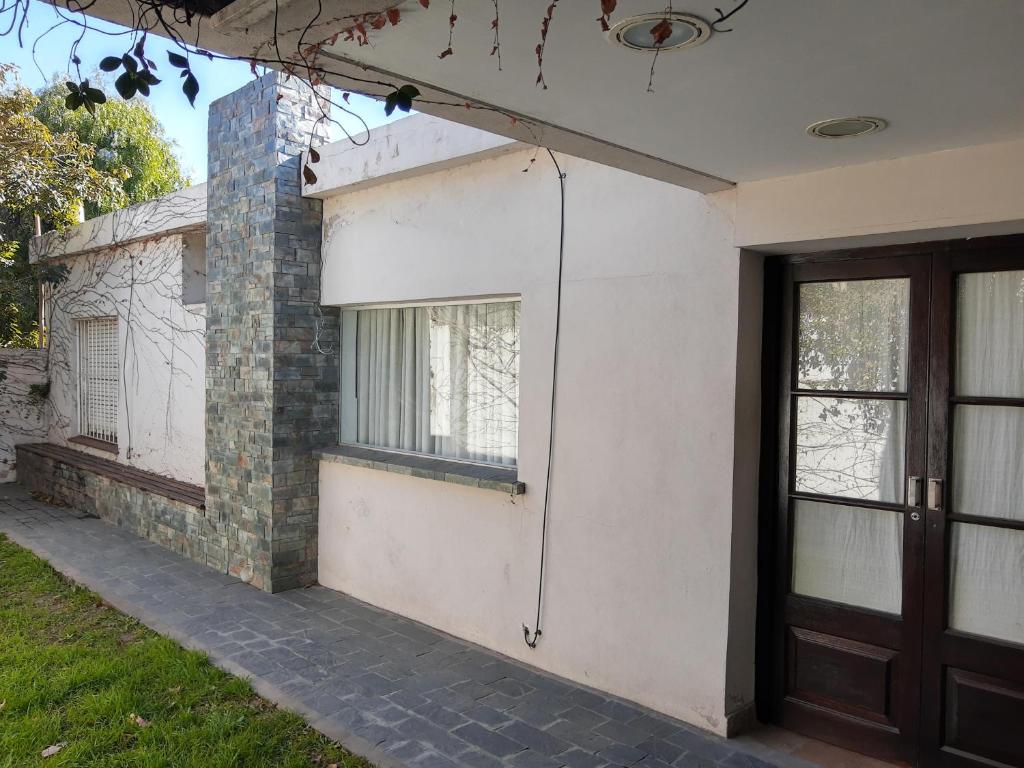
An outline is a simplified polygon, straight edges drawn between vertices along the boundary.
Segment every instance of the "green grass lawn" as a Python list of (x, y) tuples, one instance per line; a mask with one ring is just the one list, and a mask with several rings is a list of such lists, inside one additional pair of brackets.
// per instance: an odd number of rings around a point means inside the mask
[[(200, 654), (187, 651), (103, 603), (97, 595), (64, 579), (44, 562), (0, 535), (0, 768), (39, 766), (153, 768), (160, 766), (207, 768), (279, 766), (289, 768), (336, 765), (340, 768), (369, 768), (366, 762), (347, 753), (293, 715), (256, 696), (246, 682), (217, 670)], [(45, 748), (62, 743), (67, 745), (52, 757), (40, 757)]]

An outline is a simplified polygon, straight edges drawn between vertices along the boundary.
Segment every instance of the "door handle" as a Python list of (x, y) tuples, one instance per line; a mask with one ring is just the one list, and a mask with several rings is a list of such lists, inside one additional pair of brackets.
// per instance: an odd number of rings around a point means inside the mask
[(922, 478), (917, 476), (908, 476), (907, 483), (907, 502), (909, 507), (919, 507), (921, 504), (921, 500)]
[(927, 508), (932, 511), (938, 511), (942, 509), (943, 481), (939, 478), (928, 478), (927, 504)]

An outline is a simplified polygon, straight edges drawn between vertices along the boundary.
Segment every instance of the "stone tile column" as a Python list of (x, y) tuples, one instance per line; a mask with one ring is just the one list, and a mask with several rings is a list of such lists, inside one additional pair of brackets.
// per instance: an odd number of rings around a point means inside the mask
[(211, 104), (209, 115), (209, 155), (207, 255), (206, 474), (207, 515), (225, 532), (227, 571), (267, 591), (280, 591), (313, 583), (317, 574), (318, 468), (311, 451), (337, 442), (339, 388), (337, 311), (323, 310), (322, 349), (334, 351), (328, 356), (313, 350), (320, 286), (322, 202), (301, 197), (300, 154), (315, 129), (315, 145), (325, 142), (327, 125), (314, 126), (322, 113), (307, 83), (273, 71)]

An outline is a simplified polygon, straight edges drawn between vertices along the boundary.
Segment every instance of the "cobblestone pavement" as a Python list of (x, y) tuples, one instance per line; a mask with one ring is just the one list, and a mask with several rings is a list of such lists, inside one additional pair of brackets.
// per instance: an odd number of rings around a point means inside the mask
[(271, 595), (173, 553), (103, 521), (36, 501), (19, 485), (0, 485), (0, 532), (45, 558), (58, 570), (102, 595), (109, 603), (190, 648), (206, 652), (217, 666), (251, 680), (258, 693), (305, 716), (313, 726), (384, 768), (447, 768), (454, 765), (472, 768), (596, 768), (622, 766), (645, 768), (772, 768), (809, 768), (811, 764), (751, 741), (723, 740), (638, 706), (549, 675), (320, 586)]

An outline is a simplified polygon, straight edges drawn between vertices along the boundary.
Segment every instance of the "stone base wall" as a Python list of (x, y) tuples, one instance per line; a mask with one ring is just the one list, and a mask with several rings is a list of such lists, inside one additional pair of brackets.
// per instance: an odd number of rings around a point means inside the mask
[(17, 452), (19, 482), (31, 491), (40, 493), (63, 504), (107, 521), (193, 560), (223, 572), (227, 572), (227, 550), (225, 534), (209, 521), (204, 508), (129, 485), (112, 478), (55, 458), (41, 455), (26, 447), (18, 447)]

